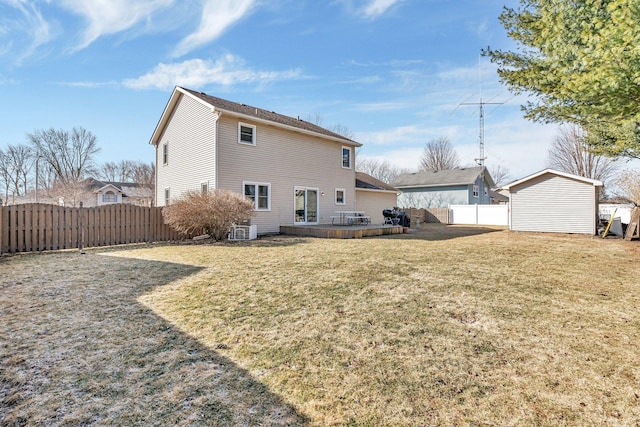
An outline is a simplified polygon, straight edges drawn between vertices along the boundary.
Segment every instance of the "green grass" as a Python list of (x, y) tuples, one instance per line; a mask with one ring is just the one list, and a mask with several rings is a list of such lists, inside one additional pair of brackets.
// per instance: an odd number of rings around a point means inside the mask
[(638, 243), (578, 236), (530, 234), (468, 227), (425, 225), (418, 233), (348, 241), (278, 237), (238, 244), (147, 246), (91, 251), (87, 254), (67, 253), (10, 257), (0, 260), (0, 268), (7, 272), (0, 281), (0, 309), (4, 320), (0, 329), (1, 420), (6, 424), (35, 423), (278, 425), (639, 425), (640, 421), (640, 252)]

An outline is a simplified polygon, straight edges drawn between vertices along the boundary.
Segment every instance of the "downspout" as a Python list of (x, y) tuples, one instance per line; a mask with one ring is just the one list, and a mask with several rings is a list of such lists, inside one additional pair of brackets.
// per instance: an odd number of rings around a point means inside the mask
[(154, 182), (154, 196), (151, 204), (152, 204), (153, 208), (158, 206), (158, 199), (157, 194), (159, 190), (158, 187), (158, 175), (159, 171), (158, 158), (158, 150), (159, 144), (155, 144), (155, 158), (154, 163), (155, 161)]
[(214, 185), (214, 189), (219, 189), (218, 173), (219, 174), (218, 168), (219, 140), (219, 120), (222, 114), (222, 111), (217, 111), (212, 107), (212, 111), (214, 115), (215, 130), (214, 141), (214, 178), (215, 182)]

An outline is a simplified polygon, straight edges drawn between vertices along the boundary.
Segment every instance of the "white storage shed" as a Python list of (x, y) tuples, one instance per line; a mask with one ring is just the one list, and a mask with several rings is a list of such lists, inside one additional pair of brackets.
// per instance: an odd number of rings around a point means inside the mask
[(510, 214), (510, 229), (516, 231), (570, 233), (595, 235), (597, 231), (598, 203), (600, 190), (604, 183), (600, 181), (549, 169), (541, 171), (502, 187), (509, 191)]

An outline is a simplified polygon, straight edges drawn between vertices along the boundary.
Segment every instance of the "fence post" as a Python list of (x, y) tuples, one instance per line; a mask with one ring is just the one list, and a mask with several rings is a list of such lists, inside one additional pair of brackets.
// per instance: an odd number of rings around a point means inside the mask
[(82, 200), (79, 204), (79, 211), (78, 209), (79, 217), (79, 250), (81, 254), (85, 253), (83, 249), (84, 245), (85, 230), (84, 227), (84, 215), (83, 204)]
[(0, 199), (0, 254), (1, 256), (4, 251), (4, 229), (5, 225), (4, 220), (4, 205), (3, 207), (2, 202)]

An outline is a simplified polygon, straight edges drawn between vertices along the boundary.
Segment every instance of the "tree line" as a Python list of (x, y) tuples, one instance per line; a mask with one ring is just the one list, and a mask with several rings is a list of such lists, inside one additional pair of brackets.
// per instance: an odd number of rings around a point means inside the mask
[(106, 162), (98, 165), (95, 158), (100, 151), (96, 137), (92, 132), (81, 127), (74, 127), (71, 131), (60, 129), (40, 129), (26, 135), (26, 143), (10, 144), (4, 149), (0, 149), (0, 199), (6, 204), (33, 193), (37, 201), (38, 195), (60, 195), (70, 200), (76, 200), (80, 192), (87, 192), (86, 179), (93, 178), (104, 181), (137, 183), (152, 189), (154, 185), (155, 166), (153, 162), (149, 163), (138, 161), (122, 160), (118, 162)]

